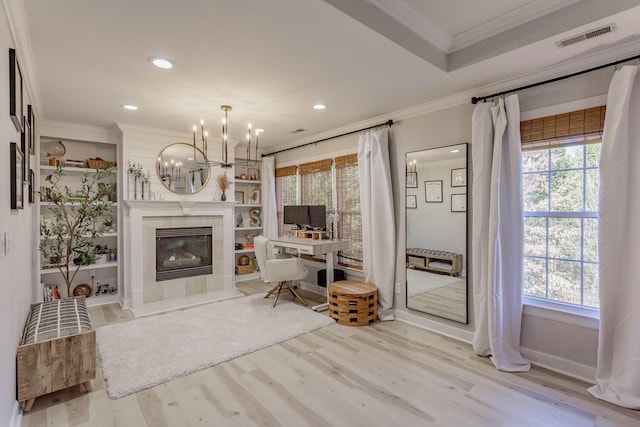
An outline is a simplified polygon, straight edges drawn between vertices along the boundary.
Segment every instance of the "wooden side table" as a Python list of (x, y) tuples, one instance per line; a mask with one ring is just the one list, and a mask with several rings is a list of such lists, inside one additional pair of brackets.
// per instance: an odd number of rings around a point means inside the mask
[(339, 324), (351, 326), (365, 326), (374, 322), (377, 317), (377, 309), (378, 301), (376, 285), (367, 282), (346, 280), (331, 283), (328, 287), (328, 293), (329, 313), (331, 317), (337, 320)]

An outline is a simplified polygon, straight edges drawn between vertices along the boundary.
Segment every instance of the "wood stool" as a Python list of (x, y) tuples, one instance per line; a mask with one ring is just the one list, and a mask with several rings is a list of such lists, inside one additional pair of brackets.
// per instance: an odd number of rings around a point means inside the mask
[(328, 300), (330, 317), (337, 320), (339, 324), (351, 326), (365, 326), (375, 321), (377, 317), (377, 306), (378, 302), (376, 285), (367, 282), (346, 280), (330, 283), (328, 289), (329, 298)]

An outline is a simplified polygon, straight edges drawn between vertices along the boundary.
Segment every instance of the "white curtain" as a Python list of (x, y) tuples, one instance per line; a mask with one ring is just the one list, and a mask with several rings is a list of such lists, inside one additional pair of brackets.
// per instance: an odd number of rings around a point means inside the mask
[(393, 320), (393, 295), (394, 291), (396, 234), (395, 229), (394, 208), (389, 161), (388, 138), (388, 128), (385, 128), (367, 132), (359, 136), (358, 160), (361, 211), (362, 219), (363, 271), (365, 275), (365, 281), (375, 284), (378, 289), (378, 298), (379, 302), (378, 317), (382, 320)]
[(531, 364), (520, 354), (520, 335), (522, 310), (523, 254), (523, 237), (524, 233), (521, 170), (520, 113), (518, 97), (514, 94), (499, 100), (497, 105), (482, 103), (475, 108), (472, 119), (473, 203), (472, 254), (475, 331), (472, 342), (474, 351), (481, 356), (490, 356), (497, 369), (505, 371), (527, 371)]
[(589, 392), (596, 397), (617, 405), (640, 410), (640, 297), (640, 282), (637, 264), (637, 256), (640, 252), (640, 222), (636, 216), (640, 211), (640, 79), (637, 66), (624, 66), (614, 76), (609, 88), (600, 164), (599, 265), (600, 321), (598, 354), (596, 376), (596, 385), (590, 388)]
[(261, 173), (262, 189), (262, 219), (263, 235), (268, 238), (273, 239), (278, 237), (277, 207), (276, 202), (275, 169), (275, 158), (272, 156), (263, 157)]

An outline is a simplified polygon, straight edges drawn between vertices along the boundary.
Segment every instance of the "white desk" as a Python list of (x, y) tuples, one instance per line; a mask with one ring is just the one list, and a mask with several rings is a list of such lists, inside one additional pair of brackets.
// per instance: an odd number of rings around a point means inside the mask
[(280, 238), (270, 239), (271, 243), (276, 247), (296, 249), (299, 253), (309, 255), (315, 255), (326, 254), (326, 287), (327, 303), (320, 304), (311, 308), (316, 311), (321, 311), (328, 308), (328, 285), (333, 282), (334, 278), (333, 272), (334, 268), (334, 264), (335, 252), (349, 248), (349, 240), (328, 240), (292, 237), (278, 237)]

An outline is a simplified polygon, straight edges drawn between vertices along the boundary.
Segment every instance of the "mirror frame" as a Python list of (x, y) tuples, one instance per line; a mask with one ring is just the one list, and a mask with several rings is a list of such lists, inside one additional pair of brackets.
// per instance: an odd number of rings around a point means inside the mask
[[(465, 142), (461, 143), (438, 147), (425, 148), (424, 150), (418, 150), (405, 153), (405, 164), (409, 166), (409, 157), (413, 154), (431, 150), (444, 149), (460, 146), (464, 148), (465, 154), (466, 182), (464, 187), (465, 191), (465, 208), (464, 235), (465, 239), (464, 243), (465, 253), (462, 268), (465, 273), (465, 302), (464, 321), (454, 319), (415, 308), (409, 307), (409, 288), (407, 256), (408, 242), (409, 222), (407, 217), (408, 209), (416, 209), (413, 206), (407, 207), (408, 194), (406, 189), (410, 188), (419, 190), (417, 196), (419, 201), (421, 187), (417, 172), (412, 172), (407, 168), (405, 178), (405, 255), (404, 259), (405, 263), (405, 308), (432, 316), (463, 324), (469, 324), (469, 281), (468, 277), (469, 273), (469, 238), (468, 234), (469, 230), (469, 191), (470, 187), (469, 170), (469, 143)], [(414, 180), (410, 182), (407, 178), (410, 173), (415, 173), (416, 175), (410, 177)], [(450, 185), (452, 189), (461, 189), (462, 186), (453, 186), (451, 181)], [(449, 205), (450, 214), (456, 214)], [(445, 202), (452, 197), (444, 197), (443, 203)], [(461, 194), (452, 192), (450, 188), (450, 195)], [(413, 182), (417, 180), (417, 185)], [(429, 181), (424, 179), (421, 181)]]
[(206, 179), (198, 189), (194, 191), (186, 191), (187, 186), (185, 186), (185, 191), (177, 191), (166, 184), (162, 172), (161, 174), (162, 166), (162, 162), (163, 154), (172, 148), (183, 145), (188, 147), (191, 150), (197, 150), (207, 162), (207, 158), (203, 151), (197, 147), (195, 147), (191, 144), (182, 142), (178, 142), (166, 146), (159, 154), (156, 161), (156, 172), (159, 180), (164, 188), (176, 194), (190, 195), (195, 194), (201, 191), (205, 188), (211, 177), (211, 169), (209, 165), (197, 163), (197, 165), (207, 170), (207, 175)]

